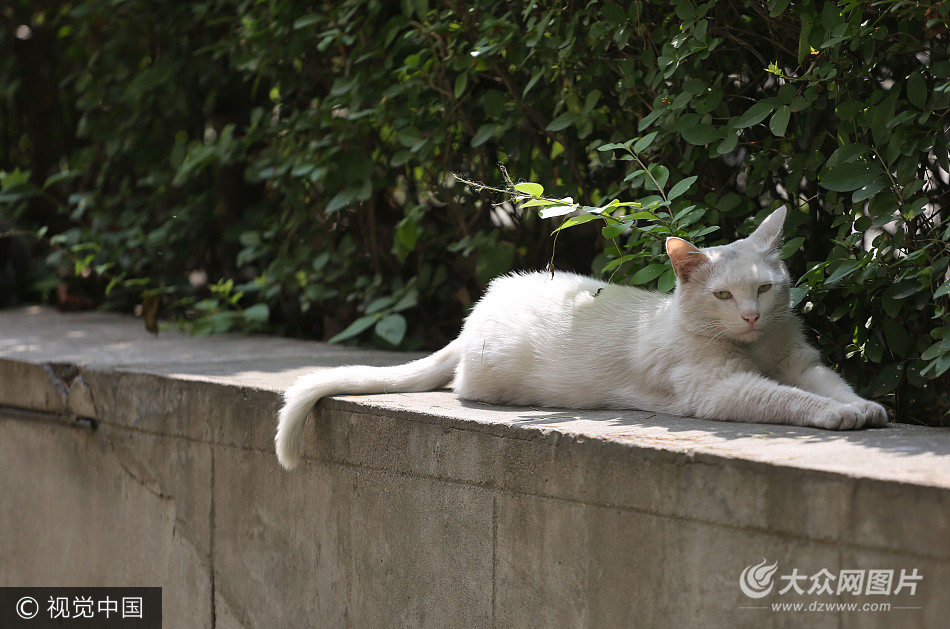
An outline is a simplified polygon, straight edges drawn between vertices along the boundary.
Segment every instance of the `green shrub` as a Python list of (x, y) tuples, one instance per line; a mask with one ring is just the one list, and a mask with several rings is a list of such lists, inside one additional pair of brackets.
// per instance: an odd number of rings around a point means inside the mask
[[(789, 205), (786, 254), (798, 283), (794, 296), (826, 355), (866, 394), (886, 397), (902, 419), (934, 422), (947, 413), (950, 378), (948, 159), (950, 66), (947, 6), (901, 2), (591, 2), (586, 4), (351, 0), (317, 5), (292, 0), (161, 3), (144, 0), (63, 2), (41, 1), (13, 5), (0, 39), (0, 212), (28, 233), (46, 228), (37, 248), (47, 262), (34, 270), (34, 290), (48, 289), (57, 282), (44, 267), (76, 273), (108, 304), (192, 320), (195, 331), (259, 330), (409, 349), (438, 346), (453, 336), (466, 309), (492, 277), (515, 268), (558, 266), (668, 290), (673, 280), (662, 254), (662, 238), (672, 232), (710, 245), (736, 238), (777, 205)], [(529, 181), (589, 208), (614, 204), (609, 226), (578, 216), (552, 240), (555, 223), (480, 186), (460, 184), (454, 176), (505, 188), (500, 163), (519, 182)]]

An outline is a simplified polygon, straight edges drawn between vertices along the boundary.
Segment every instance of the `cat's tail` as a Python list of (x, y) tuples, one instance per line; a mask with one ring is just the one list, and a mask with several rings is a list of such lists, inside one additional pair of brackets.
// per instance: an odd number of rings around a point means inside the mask
[(454, 341), (441, 350), (427, 357), (402, 365), (387, 367), (349, 366), (318, 371), (301, 376), (284, 394), (284, 407), (280, 410), (275, 443), (279, 462), (287, 470), (294, 468), (300, 461), (304, 425), (311, 409), (318, 400), (328, 395), (428, 391), (450, 383), (459, 360), (459, 341)]

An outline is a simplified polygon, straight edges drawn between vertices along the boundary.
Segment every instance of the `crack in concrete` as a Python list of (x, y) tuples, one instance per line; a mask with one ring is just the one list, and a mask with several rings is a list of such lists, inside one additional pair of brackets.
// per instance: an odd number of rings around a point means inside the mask
[(73, 414), (43, 411), (0, 405), (0, 414), (13, 419), (59, 425), (63, 427), (81, 430), (88, 433), (94, 433), (98, 428), (99, 422), (92, 418), (77, 416)]
[(115, 455), (116, 459), (120, 466), (130, 478), (147, 491), (160, 499), (168, 501), (174, 502), (174, 497), (164, 492), (158, 479), (147, 473), (140, 464), (137, 471), (133, 469), (131, 465), (126, 463), (123, 454), (124, 448), (115, 444), (112, 439), (107, 438), (107, 442), (111, 450)]
[(217, 591), (215, 562), (216, 550), (216, 530), (215, 532), (216, 520), (215, 481), (216, 474), (215, 453), (215, 445), (210, 446), (210, 468), (209, 491), (210, 502), (209, 509), (209, 574), (211, 627), (217, 627)]

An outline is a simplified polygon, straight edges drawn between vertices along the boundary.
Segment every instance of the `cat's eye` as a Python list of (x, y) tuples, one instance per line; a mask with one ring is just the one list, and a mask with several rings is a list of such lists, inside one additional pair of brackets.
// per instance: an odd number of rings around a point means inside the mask
[(726, 300), (732, 297), (731, 293), (729, 291), (721, 290), (719, 291), (714, 291), (713, 293), (715, 297), (722, 300)]
[(768, 283), (766, 284), (760, 285), (758, 288), (758, 293), (761, 294), (769, 290), (772, 286), (772, 284)]

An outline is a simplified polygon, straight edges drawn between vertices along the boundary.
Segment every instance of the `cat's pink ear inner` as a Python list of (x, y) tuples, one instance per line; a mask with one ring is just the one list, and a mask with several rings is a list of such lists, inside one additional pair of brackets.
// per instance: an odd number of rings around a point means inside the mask
[(701, 250), (681, 238), (673, 237), (669, 237), (666, 241), (666, 249), (672, 263), (674, 271), (679, 279), (684, 282), (688, 280), (695, 270), (705, 264), (709, 263), (707, 256), (703, 254)]

